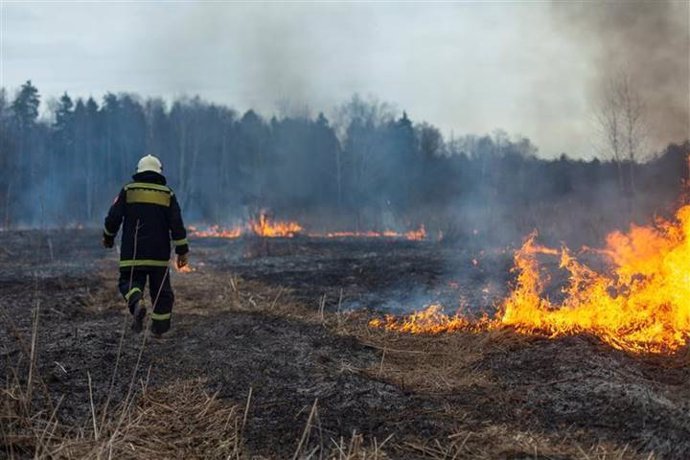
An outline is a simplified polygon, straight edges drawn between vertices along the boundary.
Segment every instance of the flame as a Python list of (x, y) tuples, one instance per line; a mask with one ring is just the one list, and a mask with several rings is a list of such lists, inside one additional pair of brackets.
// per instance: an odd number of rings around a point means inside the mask
[(176, 272), (181, 273), (191, 273), (196, 271), (196, 269), (190, 266), (192, 265), (188, 264), (182, 267), (178, 267), (176, 263), (172, 264)]
[(298, 222), (290, 221), (276, 221), (269, 218), (263, 211), (256, 220), (250, 220), (247, 224), (230, 227), (222, 227), (218, 225), (211, 225), (202, 229), (195, 226), (189, 226), (190, 235), (199, 238), (221, 238), (236, 239), (248, 234), (253, 234), (261, 237), (272, 238), (291, 238), (299, 234), (304, 234), (309, 237), (318, 238), (380, 238), (403, 239), (414, 241), (422, 241), (427, 239), (427, 234), (424, 224), (415, 230), (410, 230), (403, 233), (391, 230), (377, 231), (343, 231), (324, 233), (313, 232), (305, 233), (303, 228)]
[(427, 234), (424, 225), (421, 225), (419, 229), (417, 230), (412, 230), (405, 233), (405, 238), (408, 240), (415, 241), (419, 241), (424, 240), (427, 238)]
[(381, 233), (372, 231), (358, 232), (341, 231), (337, 232), (330, 232), (325, 234), (315, 233), (310, 234), (309, 236), (320, 238), (375, 238), (384, 236)]
[[(371, 320), (370, 326), (411, 333), (434, 333), (473, 328), (493, 329), (509, 326), (524, 334), (544, 334), (553, 337), (587, 332), (618, 349), (634, 352), (670, 353), (684, 346), (690, 335), (690, 205), (678, 209), (675, 221), (658, 220), (653, 226), (643, 227), (632, 225), (628, 233), (614, 232), (606, 238), (606, 248), (597, 252), (607, 257), (610, 267), (605, 273), (599, 273), (578, 260), (566, 247), (559, 250), (538, 245), (535, 241), (536, 234), (530, 235), (514, 256), (517, 278), (515, 287), (504, 301), (495, 317), (490, 320), (471, 321), (461, 316), (446, 316), (435, 304), (423, 311), (401, 319)], [(560, 303), (552, 302), (544, 292), (549, 279), (543, 276), (538, 256), (558, 257), (560, 267), (568, 272), (568, 283), (563, 290), (564, 298)]]
[(255, 234), (261, 237), (276, 238), (276, 237), (291, 238), (300, 233), (303, 229), (297, 222), (283, 221), (272, 221), (266, 214), (262, 212), (257, 220), (250, 221), (250, 228)]
[(458, 314), (451, 316), (444, 314), (442, 305), (434, 304), (421, 311), (413, 313), (401, 320), (393, 315), (387, 315), (382, 319), (374, 319), (370, 321), (369, 326), (408, 333), (426, 333), (435, 334), (462, 330), (466, 330), (471, 326), (471, 322), (464, 317)]
[(300, 233), (303, 229), (298, 223), (287, 221), (274, 221), (267, 217), (265, 213), (261, 213), (258, 219), (252, 220), (248, 224), (242, 225), (238, 225), (227, 228), (216, 225), (212, 225), (202, 230), (193, 226), (189, 226), (190, 235), (199, 238), (207, 238), (209, 237), (235, 239), (247, 234), (253, 234), (262, 237), (270, 238), (285, 237), (290, 238)]
[(427, 239), (427, 233), (423, 224), (418, 230), (412, 230), (402, 233), (391, 230), (377, 231), (343, 231), (324, 233), (308, 233), (308, 236), (318, 238), (380, 238), (403, 239), (414, 241), (421, 241)]
[(196, 227), (192, 226), (189, 227), (190, 233), (193, 236), (203, 238), (208, 237), (227, 238), (232, 239), (239, 238), (242, 234), (242, 227), (238, 226), (229, 228), (224, 228), (217, 225), (213, 225), (204, 230), (200, 230)]

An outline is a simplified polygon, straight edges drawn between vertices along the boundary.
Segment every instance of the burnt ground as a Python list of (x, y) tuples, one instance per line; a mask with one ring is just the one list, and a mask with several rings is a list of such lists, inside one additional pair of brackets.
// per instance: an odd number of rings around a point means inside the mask
[[(339, 440), (362, 442), (358, 453), (373, 452), (380, 458), (685, 458), (690, 455), (690, 355), (686, 349), (673, 356), (634, 356), (613, 349), (588, 336), (556, 339), (520, 336), (509, 331), (428, 336), (411, 336), (371, 330), (366, 323), (379, 310), (409, 310), (435, 300), (474, 312), (490, 311), (510, 285), (510, 252), (504, 249), (476, 250), (443, 248), (435, 243), (380, 240), (273, 240), (266, 242), (214, 239), (192, 240), (192, 273), (171, 273), (177, 297), (171, 336), (162, 341), (129, 332), (124, 306), (116, 291), (117, 253), (101, 249), (98, 231), (0, 232), (0, 355), (4, 372), (0, 372), (5, 427), (21, 425), (9, 410), (18, 393), (12, 387), (27, 388), (32, 329), (36, 325), (35, 366), (32, 372), (31, 410), (54, 415), (65, 437), (86, 433), (93, 427), (91, 399), (99, 420), (124, 401), (129, 390), (177, 388), (180, 382), (195, 381), (225, 405), (247, 411), (240, 455), (249, 458), (348, 457), (334, 447)], [(32, 456), (36, 441), (3, 427), (0, 456)], [(194, 457), (190, 454), (138, 453), (133, 447), (128, 458)]]

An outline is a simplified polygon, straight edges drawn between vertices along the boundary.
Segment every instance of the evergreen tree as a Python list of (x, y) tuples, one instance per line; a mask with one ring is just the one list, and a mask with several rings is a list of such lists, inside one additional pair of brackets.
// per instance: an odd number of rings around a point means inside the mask
[(39, 114), (40, 97), (37, 88), (28, 80), (21, 88), (18, 93), (11, 106), (18, 128), (22, 131), (32, 128), (35, 124)]

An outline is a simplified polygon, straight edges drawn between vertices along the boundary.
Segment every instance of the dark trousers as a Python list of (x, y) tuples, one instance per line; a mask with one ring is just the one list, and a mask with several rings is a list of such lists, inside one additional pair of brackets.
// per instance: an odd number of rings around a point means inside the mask
[(160, 334), (169, 330), (171, 322), (171, 314), (174, 301), (174, 295), (171, 287), (168, 267), (133, 267), (120, 270), (119, 290), (128, 303), (129, 310), (133, 315), (135, 305), (142, 300), (147, 278), (149, 283), (149, 290), (153, 312), (151, 316), (151, 331)]

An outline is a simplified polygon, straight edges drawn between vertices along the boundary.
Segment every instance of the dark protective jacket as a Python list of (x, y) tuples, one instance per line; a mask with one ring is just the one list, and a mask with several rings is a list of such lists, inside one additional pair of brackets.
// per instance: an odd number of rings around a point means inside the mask
[(131, 267), (167, 267), (170, 257), (170, 244), (172, 239), (176, 254), (188, 253), (188, 243), (179, 205), (174, 193), (166, 184), (166, 180), (163, 175), (150, 171), (134, 174), (134, 181), (125, 185), (111, 207), (105, 220), (104, 231), (104, 238), (113, 240), (122, 223), (123, 228), (121, 241), (120, 268), (125, 269)]

